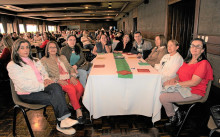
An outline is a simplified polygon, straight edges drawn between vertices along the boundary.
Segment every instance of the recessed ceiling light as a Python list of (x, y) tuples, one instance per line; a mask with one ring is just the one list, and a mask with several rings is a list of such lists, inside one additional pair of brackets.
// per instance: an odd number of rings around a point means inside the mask
[(63, 15), (66, 16), (68, 15)]
[(89, 20), (84, 20), (87, 21), (91, 21)]
[(68, 8), (63, 8), (66, 9)]
[(44, 7), (42, 10), (46, 10)]
[(112, 8), (112, 6), (110, 4), (108, 8)]
[(107, 3), (110, 5), (112, 5), (112, 2)]
[(86, 9), (88, 9), (87, 5), (85, 8)]
[(6, 8), (11, 8), (8, 6), (6, 6)]
[(109, 17), (109, 14), (108, 15)]

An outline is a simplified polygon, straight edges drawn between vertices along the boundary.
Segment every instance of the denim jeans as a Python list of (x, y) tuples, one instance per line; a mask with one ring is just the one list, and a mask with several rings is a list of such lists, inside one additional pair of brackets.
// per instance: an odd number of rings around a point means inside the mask
[(91, 68), (87, 71), (83, 69), (77, 69), (79, 77), (79, 79), (80, 83), (83, 85), (84, 89), (86, 84), (88, 74), (90, 73), (91, 69)]
[(56, 83), (54, 83), (49, 85), (43, 90), (45, 91), (33, 92), (28, 95), (18, 95), (19, 98), (24, 102), (31, 104), (37, 104), (48, 105), (52, 105), (52, 106), (54, 110), (55, 115), (58, 121), (60, 121), (70, 116), (71, 114), (68, 109), (64, 95), (64, 94), (60, 85)]

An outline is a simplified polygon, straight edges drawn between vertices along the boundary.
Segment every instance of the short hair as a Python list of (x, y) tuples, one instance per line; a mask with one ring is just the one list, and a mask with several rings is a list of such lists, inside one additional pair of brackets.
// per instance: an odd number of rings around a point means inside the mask
[(45, 51), (45, 55), (48, 59), (49, 58), (49, 54), (48, 49), (49, 51), (49, 46), (52, 42), (53, 43), (56, 45), (57, 51), (56, 56), (60, 56), (61, 51), (60, 50), (59, 46), (58, 46), (57, 42), (53, 41), (49, 41), (46, 46)]
[(26, 64), (21, 58), (18, 53), (18, 51), (20, 47), (21, 44), (24, 43), (28, 43), (29, 47), (29, 53), (28, 57), (32, 60), (33, 60), (31, 49), (31, 45), (29, 41), (22, 38), (19, 39), (17, 39), (13, 44), (12, 48), (12, 52), (11, 57), (13, 62), (22, 67), (21, 63), (22, 61), (25, 65)]
[(138, 34), (142, 35), (140, 31), (137, 31), (133, 34)]
[(67, 40), (72, 36), (74, 36), (76, 40), (76, 36), (72, 34), (71, 34), (67, 36), (66, 40)]
[(180, 46), (179, 42), (173, 39), (168, 41), (168, 42), (172, 42), (175, 46)]

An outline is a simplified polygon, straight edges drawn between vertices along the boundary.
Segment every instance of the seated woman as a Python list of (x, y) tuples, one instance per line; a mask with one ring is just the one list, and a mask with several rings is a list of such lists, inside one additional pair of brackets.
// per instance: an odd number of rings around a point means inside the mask
[(43, 42), (42, 41), (42, 37), (41, 37), (39, 32), (36, 32), (36, 35), (34, 37), (34, 42), (39, 43)]
[(155, 64), (159, 64), (161, 59), (162, 59), (162, 58), (167, 52), (166, 46), (167, 44), (165, 37), (163, 35), (159, 35), (155, 37), (155, 45), (156, 45), (152, 50), (150, 54), (145, 60), (146, 61), (152, 66), (154, 67)]
[(99, 53), (110, 53), (111, 52), (111, 48), (108, 44), (107, 46), (107, 36), (103, 34), (102, 34), (100, 38), (100, 42), (97, 42), (92, 52), (95, 56), (96, 55)]
[(1, 64), (0, 69), (1, 67), (0, 75), (0, 79), (3, 80), (3, 79), (5, 80), (9, 78), (8, 75), (8, 73), (6, 69), (7, 64), (10, 62), (11, 58), (11, 48), (13, 44), (13, 40), (9, 35), (5, 35), (7, 36), (4, 36), (1, 42), (2, 43), (4, 48), (0, 56), (0, 66)]
[(57, 43), (53, 41), (50, 42), (49, 41), (46, 47), (45, 54), (45, 55), (41, 60), (42, 63), (49, 75), (49, 78), (59, 84), (66, 93), (67, 91), (68, 97), (69, 95), (70, 102), (74, 109), (76, 110), (77, 118), (80, 124), (83, 124), (84, 122), (83, 120), (81, 108), (79, 102), (80, 97), (83, 95), (84, 89), (80, 82), (76, 79), (76, 75), (75, 71), (71, 66), (64, 55), (60, 55), (60, 51), (59, 47)]
[(173, 103), (177, 102), (192, 101), (201, 99), (205, 94), (208, 81), (213, 79), (213, 71), (210, 64), (207, 59), (206, 56), (206, 45), (205, 43), (202, 39), (196, 38), (191, 41), (191, 44), (188, 52), (188, 54), (183, 64), (179, 69), (177, 72), (177, 76), (174, 78), (165, 82), (164, 82), (163, 86), (172, 85), (178, 85), (182, 87), (187, 87), (191, 88), (191, 96), (186, 98), (183, 98), (179, 92), (166, 93), (162, 93), (160, 96), (160, 100), (165, 109), (166, 113), (169, 118), (169, 123), (165, 124), (168, 125), (180, 125), (181, 123), (181, 114), (178, 110), (175, 112)]
[(85, 58), (81, 48), (80, 45), (76, 44), (76, 37), (74, 35), (70, 35), (68, 36), (67, 37), (67, 45), (61, 49), (61, 54), (65, 56), (69, 62), (71, 66), (75, 69), (75, 72), (79, 74), (79, 79), (84, 88), (85, 87), (87, 79), (87, 77), (90, 71), (90, 69), (92, 65), (91, 63), (87, 62)]
[(34, 41), (32, 37), (32, 35), (29, 31), (28, 33), (27, 31), (25, 39), (29, 41), (29, 42), (33, 42)]
[(126, 34), (125, 36), (124, 34), (123, 41), (121, 42), (119, 42), (114, 50), (115, 53), (122, 53), (127, 52), (125, 53), (131, 52), (132, 44), (130, 41), (130, 38), (128, 34)]
[(9, 75), (13, 82), (19, 98), (24, 102), (32, 104), (52, 105), (56, 117), (57, 123), (56, 129), (61, 132), (65, 134), (73, 134), (77, 131), (71, 127), (79, 122), (70, 118), (71, 114), (68, 109), (64, 95), (61, 86), (54, 81), (49, 78), (48, 75), (40, 61), (32, 57), (31, 52), (31, 46), (30, 42), (24, 39), (19, 39), (14, 42), (12, 49), (12, 60), (7, 66), (8, 71)]
[(50, 40), (50, 37), (48, 33), (46, 32), (44, 32), (43, 35), (43, 41), (44, 39), (43, 43), (39, 46), (39, 48), (44, 49), (47, 44)]
[(168, 47), (167, 45), (168, 52), (169, 54), (164, 55), (160, 62), (160, 64), (155, 64), (155, 68), (161, 73), (162, 77), (162, 83), (164, 83), (164, 82), (173, 78), (176, 77), (176, 73), (180, 67), (181, 67), (183, 63), (183, 59), (182, 57), (177, 51), (179, 48), (179, 43), (175, 40), (169, 40), (168, 43)]

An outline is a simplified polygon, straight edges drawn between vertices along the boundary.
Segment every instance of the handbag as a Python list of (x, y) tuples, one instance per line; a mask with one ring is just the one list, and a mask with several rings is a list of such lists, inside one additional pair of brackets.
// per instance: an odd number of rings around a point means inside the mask
[(217, 106), (213, 106), (210, 108), (211, 114), (215, 123), (218, 129), (219, 127), (220, 129), (220, 105), (215, 105)]
[(86, 61), (79, 67), (82, 69), (86, 70), (87, 71), (91, 68), (93, 64), (87, 61)]

